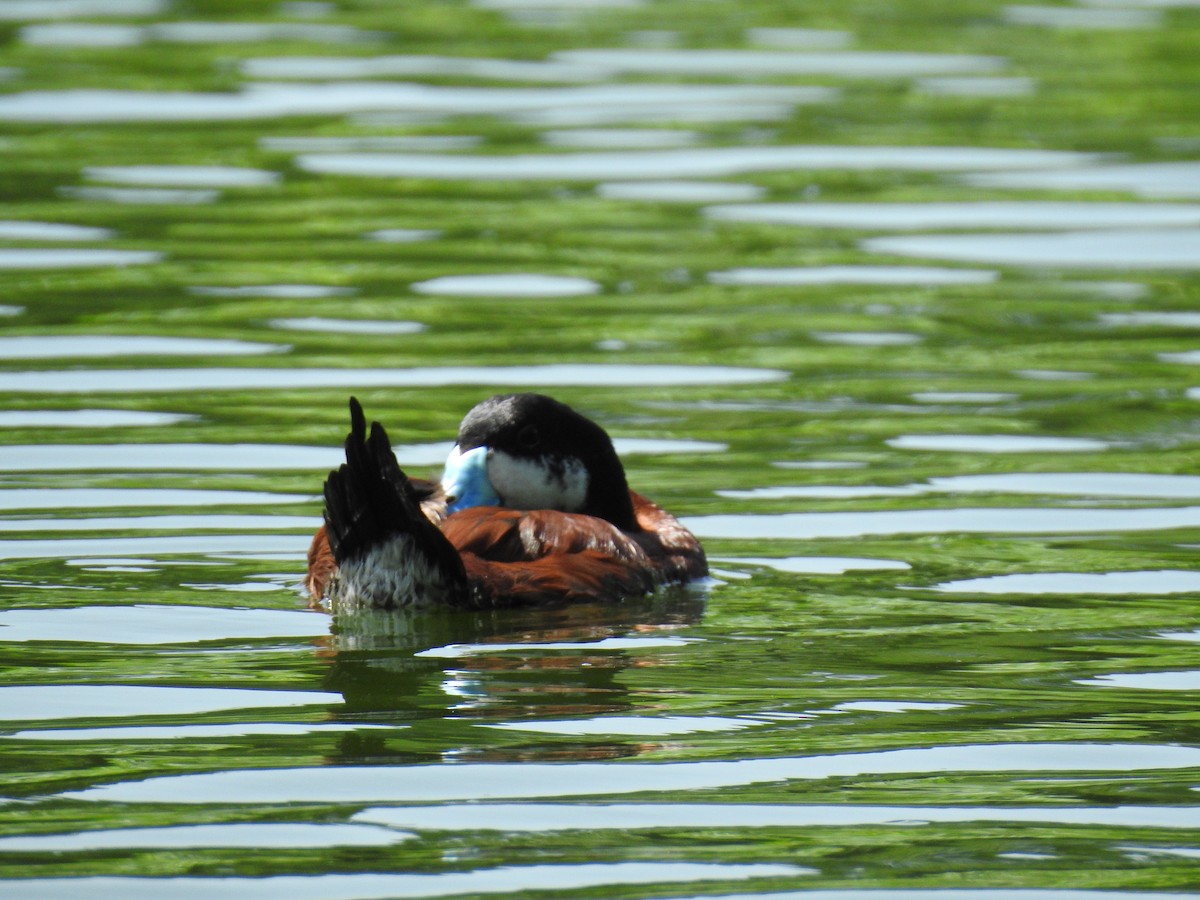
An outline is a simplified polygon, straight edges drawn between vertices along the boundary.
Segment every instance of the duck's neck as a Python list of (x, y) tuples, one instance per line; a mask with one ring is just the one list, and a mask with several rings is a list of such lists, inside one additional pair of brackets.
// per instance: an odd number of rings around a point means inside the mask
[(607, 521), (624, 531), (637, 531), (638, 527), (626, 478), (619, 461), (614, 460), (614, 466), (606, 466), (599, 472), (593, 471), (593, 478), (590, 483), (585, 506), (585, 512)]

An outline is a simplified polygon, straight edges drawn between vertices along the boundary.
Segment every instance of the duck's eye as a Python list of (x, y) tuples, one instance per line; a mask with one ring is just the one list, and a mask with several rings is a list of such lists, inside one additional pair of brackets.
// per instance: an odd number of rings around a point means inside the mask
[(526, 449), (534, 449), (540, 444), (540, 435), (537, 428), (532, 425), (526, 425), (518, 432), (517, 439), (519, 444)]

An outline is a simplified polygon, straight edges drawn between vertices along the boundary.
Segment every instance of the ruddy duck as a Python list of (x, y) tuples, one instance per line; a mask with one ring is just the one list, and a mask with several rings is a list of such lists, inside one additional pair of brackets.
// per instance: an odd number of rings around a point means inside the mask
[(315, 606), (392, 609), (438, 606), (494, 608), (566, 601), (605, 601), (644, 594), (663, 584), (692, 580), (708, 573), (705, 555), (697, 539), (672, 515), (628, 488), (624, 469), (605, 430), (564, 404), (541, 394), (497, 395), (475, 406), (464, 419), (440, 484), (408, 478), (397, 463), (383, 426), (373, 421), (369, 434), (359, 401), (350, 398), (351, 429), (345, 443), (346, 461), (324, 482), (325, 521), (312, 540), (306, 584)]

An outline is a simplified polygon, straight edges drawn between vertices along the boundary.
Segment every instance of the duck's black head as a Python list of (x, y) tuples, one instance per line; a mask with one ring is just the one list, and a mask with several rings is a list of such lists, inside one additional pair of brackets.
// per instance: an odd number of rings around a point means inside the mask
[(479, 505), (498, 505), (520, 509), (552, 509), (600, 517), (623, 529), (634, 529), (634, 517), (624, 470), (606, 431), (562, 402), (540, 394), (524, 393), (493, 396), (474, 407), (462, 421), (455, 448), (448, 459), (442, 483), (452, 511)]

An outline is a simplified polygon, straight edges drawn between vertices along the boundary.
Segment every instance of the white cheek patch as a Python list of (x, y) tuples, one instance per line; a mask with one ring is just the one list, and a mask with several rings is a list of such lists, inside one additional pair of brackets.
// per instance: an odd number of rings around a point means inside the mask
[(488, 479), (506, 506), (519, 509), (551, 509), (574, 513), (583, 507), (588, 489), (588, 477), (585, 467), (578, 460), (556, 461), (540, 459), (529, 460), (516, 458), (500, 451), (494, 451), (489, 455), (487, 465)]

